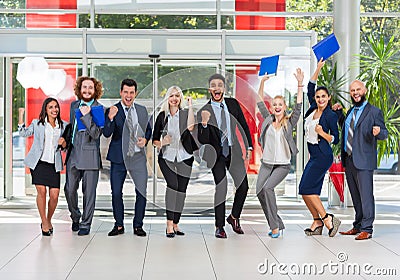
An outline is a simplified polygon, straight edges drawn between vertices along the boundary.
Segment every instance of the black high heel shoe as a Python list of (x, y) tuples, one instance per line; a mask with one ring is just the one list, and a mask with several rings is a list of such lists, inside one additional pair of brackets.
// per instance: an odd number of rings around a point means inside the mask
[(174, 238), (175, 236), (175, 232), (168, 233), (167, 228), (166, 230), (166, 237), (169, 238)]
[[(318, 226), (313, 230), (310, 228), (306, 228), (304, 231), (307, 236), (318, 235), (322, 235), (323, 228), (324, 224), (320, 226)], [(321, 221), (323, 223), (322, 219), (320, 218), (314, 218), (315, 221)]]
[(42, 223), (40, 226), (41, 226), (42, 236), (51, 236), (52, 232), (50, 230), (46, 231), (43, 231), (42, 227)]
[(174, 231), (175, 235), (182, 236), (186, 235), (185, 234), (185, 233), (179, 230), (175, 230), (174, 228)]
[(334, 237), (336, 234), (338, 230), (341, 223), (341, 221), (332, 214), (330, 214), (326, 213), (326, 215), (321, 219), (324, 220), (330, 216), (332, 219), (332, 228), (329, 229), (329, 235), (330, 237)]

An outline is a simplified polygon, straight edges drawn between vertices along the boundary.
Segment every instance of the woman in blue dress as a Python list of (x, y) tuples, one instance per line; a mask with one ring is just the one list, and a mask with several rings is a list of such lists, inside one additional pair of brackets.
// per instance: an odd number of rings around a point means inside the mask
[(314, 220), (310, 227), (304, 230), (306, 235), (321, 235), (324, 225), (328, 228), (330, 237), (333, 237), (337, 232), (341, 221), (333, 215), (326, 212), (320, 198), (321, 191), (325, 175), (333, 161), (333, 152), (330, 144), (337, 144), (339, 141), (339, 135), (337, 123), (337, 116), (331, 109), (331, 95), (326, 87), (319, 87), (315, 90), (317, 80), (319, 73), (325, 62), (321, 59), (318, 63), (317, 67), (308, 84), (308, 96), (310, 107), (305, 116), (305, 137), (307, 144), (310, 157), (302, 176), (299, 187), (299, 193), (302, 197)]

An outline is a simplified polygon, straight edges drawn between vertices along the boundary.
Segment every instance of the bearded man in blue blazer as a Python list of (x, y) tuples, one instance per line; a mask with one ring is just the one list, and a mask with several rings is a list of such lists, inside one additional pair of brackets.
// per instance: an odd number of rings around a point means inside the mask
[(363, 240), (372, 238), (373, 224), (375, 217), (375, 207), (373, 191), (373, 172), (377, 167), (377, 140), (385, 140), (388, 135), (381, 110), (366, 101), (366, 96), (367, 90), (365, 85), (362, 81), (356, 80), (350, 84), (350, 95), (354, 106), (350, 108), (346, 116), (342, 112), (340, 105), (335, 104), (333, 109), (336, 109), (339, 116), (339, 123), (342, 127), (341, 157), (345, 172), (355, 211), (355, 220), (353, 223), (353, 228), (339, 234), (346, 235), (357, 235), (356, 240)]

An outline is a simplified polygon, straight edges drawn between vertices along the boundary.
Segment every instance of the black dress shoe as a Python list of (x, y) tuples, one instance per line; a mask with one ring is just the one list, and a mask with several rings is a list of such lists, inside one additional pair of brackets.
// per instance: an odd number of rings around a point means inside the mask
[(146, 232), (144, 231), (142, 227), (137, 227), (139, 228), (134, 228), (134, 234), (138, 236), (146, 236)]
[(78, 236), (82, 236), (89, 235), (90, 231), (90, 229), (86, 228), (80, 228), (78, 232)]
[(108, 236), (115, 236), (120, 234), (124, 234), (124, 227), (123, 227), (119, 229), (118, 226), (114, 226), (112, 230), (108, 233)]
[(71, 228), (73, 232), (79, 231), (80, 227), (79, 229), (79, 222), (72, 222), (72, 224)]
[(234, 219), (232, 216), (233, 215), (229, 215), (227, 219), (226, 220), (232, 227), (233, 231), (237, 233), (238, 234), (244, 234), (243, 230), (241, 228), (239, 218)]
[(227, 238), (227, 236), (225, 231), (223, 227), (217, 227), (216, 231), (215, 232), (215, 237), (218, 238), (225, 238), (223, 239)]
[(175, 231), (174, 229), (174, 233), (179, 236), (183, 236), (186, 234), (184, 232), (177, 230)]

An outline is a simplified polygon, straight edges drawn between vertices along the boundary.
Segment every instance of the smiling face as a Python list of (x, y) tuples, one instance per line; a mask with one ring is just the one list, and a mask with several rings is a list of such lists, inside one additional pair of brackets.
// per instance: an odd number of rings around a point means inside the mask
[(321, 89), (321, 90), (316, 91), (315, 96), (315, 98), (318, 108), (323, 110), (324, 109), (327, 107), (331, 98), (331, 97), (326, 91)]
[(120, 93), (122, 103), (127, 107), (130, 107), (133, 103), (137, 94), (137, 92), (135, 86), (130, 86), (124, 85)]
[(87, 102), (91, 101), (94, 97), (95, 93), (95, 87), (93, 81), (88, 79), (89, 80), (86, 80), (82, 81), (81, 89), (80, 90), (82, 96), (82, 100), (86, 102)]
[(350, 86), (350, 94), (353, 104), (355, 104), (357, 106), (361, 106), (363, 102), (364, 102), (366, 98), (366, 94), (367, 90), (364, 84), (360, 81), (356, 80), (357, 81), (352, 82)]
[(173, 89), (168, 97), (168, 104), (170, 109), (173, 108), (179, 108), (179, 106), (181, 102), (181, 95), (179, 91), (175, 89)]
[(216, 102), (222, 102), (223, 100), (224, 93), (225, 89), (225, 85), (223, 80), (219, 79), (214, 79), (210, 81), (209, 86), (209, 91), (211, 95), (212, 100)]
[(46, 106), (46, 115), (49, 121), (50, 120), (55, 120), (59, 114), (60, 110), (58, 103), (55, 101), (50, 101)]
[(276, 115), (274, 116), (278, 118), (279, 118), (285, 114), (285, 111), (287, 108), (286, 104), (284, 100), (281, 96), (277, 96), (279, 97), (275, 97), (272, 102), (272, 114)]

